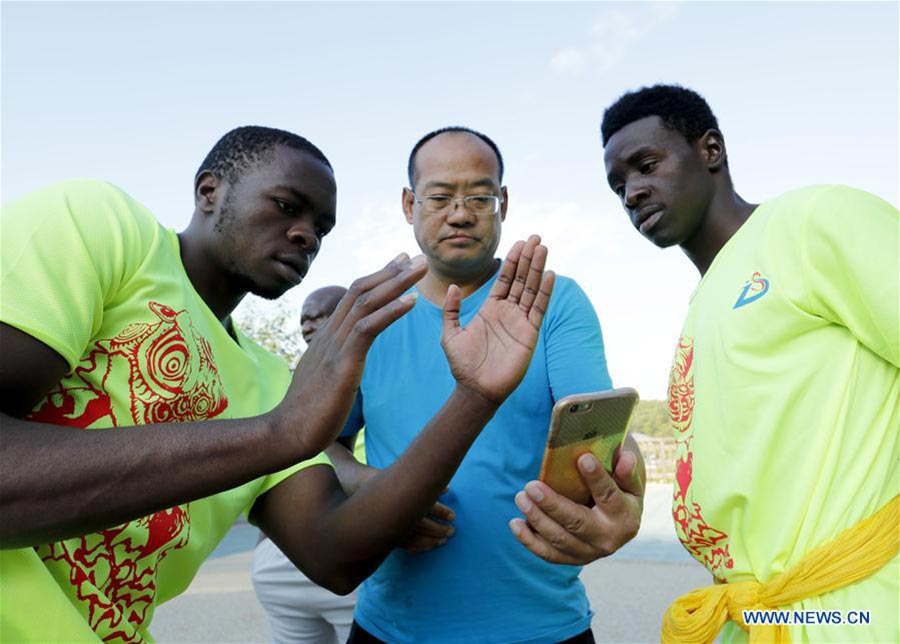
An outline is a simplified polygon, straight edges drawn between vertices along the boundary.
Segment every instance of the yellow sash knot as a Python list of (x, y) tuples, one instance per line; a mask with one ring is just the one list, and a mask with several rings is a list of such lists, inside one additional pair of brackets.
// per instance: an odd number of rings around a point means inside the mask
[(834, 539), (812, 550), (797, 563), (764, 584), (754, 580), (708, 586), (694, 590), (677, 599), (668, 609), (662, 619), (662, 644), (703, 644), (712, 642), (729, 618), (748, 632), (751, 644), (791, 642), (787, 625), (757, 624), (748, 625), (743, 620), (743, 610), (772, 610), (844, 587), (869, 576), (884, 566), (900, 552), (900, 495), (897, 495), (876, 513), (842, 532)]

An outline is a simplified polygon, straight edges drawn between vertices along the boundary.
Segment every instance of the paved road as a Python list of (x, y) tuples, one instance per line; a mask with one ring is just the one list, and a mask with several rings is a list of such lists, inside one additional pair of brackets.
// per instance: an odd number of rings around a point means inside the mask
[[(710, 581), (708, 573), (685, 553), (675, 537), (670, 515), (671, 485), (649, 485), (641, 531), (637, 538), (613, 556), (585, 567), (582, 578), (595, 611), (593, 629), (598, 642), (658, 642), (660, 617), (666, 606), (680, 594)], [(157, 609), (152, 632), (160, 643), (267, 642), (270, 635), (265, 615), (252, 590), (249, 573), (256, 530), (248, 525), (237, 525), (207, 562), (185, 594)]]

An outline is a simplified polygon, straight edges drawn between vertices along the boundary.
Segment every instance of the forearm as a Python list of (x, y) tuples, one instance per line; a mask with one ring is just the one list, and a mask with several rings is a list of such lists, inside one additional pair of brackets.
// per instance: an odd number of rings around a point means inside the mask
[(361, 475), (364, 471), (368, 471), (370, 468), (356, 460), (348, 446), (341, 439), (325, 450), (334, 467), (335, 473), (346, 495), (351, 496), (359, 489), (363, 482)]
[(295, 454), (290, 442), (279, 439), (267, 416), (236, 420), (177, 423), (89, 430), (26, 421), (2, 415), (2, 449), (0, 453), (0, 545), (3, 549), (37, 545), (107, 528), (186, 502), (224, 491), (285, 467), (309, 455)]
[(405, 538), (416, 521), (423, 517), (446, 487), (473, 442), (497, 410), (497, 406), (465, 388), (458, 385), (445, 404), (409, 447), (391, 467), (381, 471), (362, 486), (352, 497), (337, 505), (326, 516), (322, 526), (322, 535), (336, 535), (329, 550), (334, 562), (352, 578), (354, 586), (376, 569), (387, 555)]

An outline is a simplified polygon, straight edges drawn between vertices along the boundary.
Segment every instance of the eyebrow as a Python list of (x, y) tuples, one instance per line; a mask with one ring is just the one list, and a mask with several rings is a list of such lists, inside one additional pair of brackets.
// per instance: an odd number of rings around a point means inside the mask
[(277, 185), (272, 189), (284, 191), (290, 193), (294, 198), (300, 202), (305, 206), (311, 206), (312, 203), (310, 198), (305, 194), (297, 190), (291, 186), (285, 185)]
[[(656, 150), (653, 146), (647, 144), (643, 144), (636, 149), (626, 158), (625, 163), (628, 165), (633, 165), (643, 156), (647, 153)], [(617, 176), (614, 172), (610, 172), (607, 176), (607, 182), (611, 185), (613, 178)]]
[(473, 182), (468, 185), (475, 187), (488, 187), (492, 188), (496, 186), (496, 183), (492, 179), (484, 178), (486, 179), (481, 179)]
[(423, 186), (423, 190), (438, 188), (451, 189), (455, 188), (455, 185), (450, 183), (434, 181), (430, 181)]
[[(302, 207), (313, 209), (313, 204), (310, 198), (305, 194), (288, 185), (277, 185), (272, 189), (288, 192), (299, 202)], [(334, 216), (317, 214), (317, 216), (322, 218), (324, 224), (329, 224), (332, 229), (336, 224), (336, 219)]]
[[(440, 188), (452, 190), (457, 188), (457, 184), (438, 181), (430, 181), (423, 186), (423, 191), (430, 189)], [(496, 183), (492, 179), (484, 178), (465, 184), (470, 187), (487, 187), (492, 188), (496, 187)]]
[(654, 150), (653, 146), (646, 144), (640, 146), (627, 157), (626, 162), (630, 164), (635, 163), (638, 159), (646, 154), (646, 153)]

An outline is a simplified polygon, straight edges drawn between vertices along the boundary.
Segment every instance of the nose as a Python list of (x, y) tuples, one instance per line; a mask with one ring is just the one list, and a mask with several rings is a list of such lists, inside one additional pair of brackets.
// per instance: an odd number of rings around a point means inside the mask
[(452, 203), (450, 211), (449, 211), (446, 216), (447, 223), (454, 225), (462, 225), (474, 223), (477, 217), (468, 210), (464, 205), (463, 199), (457, 199)]
[(317, 253), (319, 248), (319, 239), (315, 233), (313, 224), (309, 219), (304, 217), (293, 224), (288, 230), (287, 235), (290, 242), (306, 250), (311, 254)]
[(643, 182), (637, 181), (630, 181), (626, 186), (625, 191), (624, 204), (627, 209), (633, 209), (649, 196), (649, 188)]
[(310, 320), (306, 320), (301, 325), (301, 334), (305, 342), (309, 343), (313, 335), (317, 332), (319, 324)]

